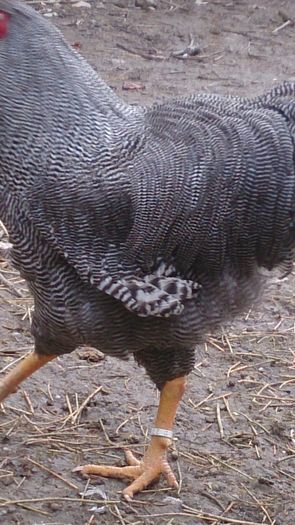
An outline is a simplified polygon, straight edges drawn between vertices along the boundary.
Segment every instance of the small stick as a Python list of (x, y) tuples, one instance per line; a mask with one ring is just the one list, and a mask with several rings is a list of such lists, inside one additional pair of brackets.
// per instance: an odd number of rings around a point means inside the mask
[(85, 485), (82, 495), (81, 496), (83, 500), (86, 496), (86, 493), (88, 489), (90, 482), (90, 478), (88, 478)]
[(131, 416), (119, 424), (115, 431), (115, 434), (118, 435), (120, 430), (128, 423), (134, 419), (138, 417), (138, 414)]
[(228, 397), (232, 395), (232, 392), (228, 392), (223, 394), (222, 394), (218, 396), (212, 397), (211, 400), (212, 401), (223, 399), (224, 397)]
[(230, 408), (229, 402), (227, 398), (224, 395), (223, 398), (222, 398), (226, 409), (229, 415), (233, 422), (236, 422), (236, 418), (232, 412)]
[(29, 351), (25, 353), (25, 354), (8, 364), (0, 370), (0, 374), (4, 373), (6, 370), (12, 366), (13, 366), (20, 361), (24, 359), (32, 352)]
[(291, 24), (293, 22), (290, 20), (285, 21), (283, 24), (282, 24), (273, 30), (272, 33), (274, 34), (278, 33), (278, 32)]
[(211, 398), (213, 397), (213, 393), (210, 393), (207, 397), (202, 400), (197, 404), (194, 404), (192, 401), (194, 409), (196, 409), (203, 405), (205, 403)]
[(9, 234), (3, 222), (0, 220), (0, 226), (4, 233), (6, 237), (9, 237)]
[(212, 346), (216, 348), (222, 352), (225, 352), (225, 349), (223, 348), (218, 344), (217, 344), (215, 340), (211, 338), (210, 339), (209, 337), (208, 342)]
[[(20, 417), (16, 417), (15, 419), (10, 420), (6, 422), (4, 422), (0, 424), (0, 428), (7, 426), (11, 425), (9, 424), (13, 424), (20, 419), (18, 418)], [(1, 465), (0, 463), (0, 467), (1, 469)]]
[(34, 410), (34, 409), (29, 396), (25, 390), (23, 390), (23, 395), (28, 405), (32, 415), (35, 413)]
[(173, 512), (149, 514), (138, 514), (138, 518), (149, 518), (169, 516), (174, 517), (179, 516), (186, 517), (190, 516), (207, 521), (211, 522), (214, 520), (218, 522), (227, 520), (226, 521), (227, 524), (242, 525), (263, 525), (260, 523), (256, 522), (237, 519), (228, 517), (225, 518), (221, 515), (217, 515), (209, 513), (205, 513), (200, 510), (191, 509), (185, 505), (182, 507), (189, 510), (186, 512)]
[(17, 426), (20, 426), (21, 421), (23, 416), (22, 415), (18, 417), (15, 421), (11, 427), (7, 432), (5, 435), (5, 437), (7, 437), (14, 431)]
[(60, 475), (52, 470), (48, 468), (34, 460), (29, 457), (27, 457), (27, 460), (42, 470), (50, 474), (54, 477), (60, 480), (66, 484), (71, 488), (78, 490), (78, 488), (76, 485), (64, 478)]
[[(179, 451), (179, 455), (182, 457), (189, 459), (194, 464), (199, 466), (201, 464), (202, 466), (207, 463), (208, 463), (208, 459), (206, 459), (202, 457), (193, 455), (193, 454), (187, 452), (187, 453)], [(197, 460), (199, 457), (200, 461), (198, 462)]]
[(152, 54), (146, 53), (142, 51), (136, 51), (132, 49), (131, 48), (119, 43), (117, 43), (116, 46), (118, 48), (128, 52), (128, 53), (139, 56), (146, 59), (151, 60), (167, 60), (168, 57), (162, 55)]
[(240, 474), (248, 479), (251, 479), (249, 480), (254, 481), (254, 478), (250, 476), (242, 471), (220, 459), (213, 455), (210, 455), (211, 458), (216, 461), (230, 469), (235, 471), (236, 472)]
[(65, 417), (63, 423), (63, 427), (70, 419), (73, 426), (77, 421), (77, 420), (81, 415), (82, 412), (85, 408), (91, 399), (93, 399), (97, 393), (101, 391), (103, 387), (101, 386), (95, 389), (83, 402), (79, 407), (78, 400), (78, 396), (76, 396), (76, 406), (77, 406), (76, 410), (72, 411), (69, 415)]
[(37, 432), (42, 435), (43, 435), (43, 433), (41, 429), (36, 425), (38, 424), (36, 424), (30, 420), (28, 416), (24, 415), (23, 416), (24, 418), (36, 431)]
[(283, 321), (283, 319), (281, 318), (278, 323), (277, 323), (273, 329), (274, 331), (278, 330), (278, 329), (281, 325)]
[(6, 404), (6, 408), (13, 411), (17, 413), (26, 414), (24, 415), (30, 416), (32, 415), (31, 412), (29, 412), (25, 410), (9, 405)]
[(73, 410), (72, 408), (68, 394), (66, 394), (66, 401), (69, 412), (69, 416), (70, 414), (72, 425), (74, 422)]
[(257, 436), (258, 434), (257, 430), (255, 428), (251, 423), (250, 425), (251, 429), (254, 435)]
[(5, 499), (0, 497), (0, 507), (3, 507), (9, 505), (25, 504), (30, 503), (34, 503), (38, 502), (43, 503), (55, 501), (60, 501), (67, 502), (71, 503), (76, 502), (88, 504), (105, 504), (103, 505), (110, 504), (115, 504), (121, 502), (118, 500), (114, 500), (92, 499), (70, 498), (64, 497), (53, 497), (37, 498), (33, 498), (14, 500)]
[(29, 505), (27, 505), (19, 503), (19, 504), (16, 505), (26, 510), (33, 511), (31, 512), (39, 513), (46, 516), (50, 516), (50, 513), (46, 511), (39, 509), (37, 509)]
[(77, 411), (73, 418), (73, 423), (75, 424), (78, 418), (81, 414), (84, 409), (87, 405), (96, 395), (98, 393), (102, 390), (102, 386), (99, 386), (86, 398)]
[(54, 402), (53, 396), (52, 396), (50, 383), (48, 383), (47, 387), (48, 395), (51, 401)]
[(147, 440), (148, 432), (147, 430), (144, 430), (141, 420), (140, 415), (138, 412), (137, 417), (138, 423), (143, 436), (144, 436), (145, 440), (146, 438)]
[(264, 395), (256, 394), (255, 397), (259, 397), (263, 399), (267, 399), (272, 400), (279, 401), (283, 403), (285, 402), (293, 404), (295, 403), (295, 398), (285, 398), (277, 396)]
[(103, 432), (105, 436), (106, 441), (111, 445), (113, 445), (113, 443), (110, 439), (107, 433), (103, 423), (101, 419), (99, 419), (99, 422)]
[(262, 409), (259, 410), (259, 413), (264, 412), (271, 404), (273, 407), (272, 402), (273, 401), (270, 401), (268, 402), (264, 405)]
[[(127, 523), (123, 518), (121, 513), (117, 505), (115, 503), (114, 507), (115, 511), (114, 515), (115, 514), (119, 520), (121, 524), (122, 525), (126, 525)], [(110, 512), (112, 512), (111, 509), (110, 510), (109, 508)]]
[(251, 423), (261, 428), (266, 434), (270, 434), (270, 431), (265, 427), (258, 422), (253, 420), (248, 416), (245, 414), (241, 412), (239, 413), (244, 417)]
[(284, 471), (280, 469), (278, 469), (279, 472), (289, 478), (293, 480), (294, 482), (295, 480), (295, 476), (293, 476), (287, 472)]
[(234, 354), (234, 352), (228, 336), (224, 330), (223, 331), (223, 336), (226, 343), (228, 347), (231, 354)]
[(265, 507), (256, 497), (243, 483), (242, 486), (251, 497), (257, 504), (270, 522), (270, 525), (273, 525), (274, 523), (267, 510)]
[(177, 494), (179, 495), (181, 491), (183, 482), (183, 479), (180, 464), (179, 460), (177, 460), (178, 479), (178, 487)]
[(267, 383), (263, 385), (259, 390), (256, 395), (258, 396), (259, 395), (266, 389), (270, 386), (269, 383)]
[(215, 401), (225, 398), (223, 397), (228, 397), (232, 395), (232, 392), (225, 393), (218, 396), (213, 396), (215, 395), (211, 392), (207, 397), (202, 400), (197, 404), (195, 404), (189, 397), (189, 400), (188, 400), (195, 410), (201, 406), (208, 401)]
[(201, 491), (200, 494), (212, 501), (222, 510), (222, 513), (226, 512), (225, 511), (225, 509), (223, 505), (216, 497), (209, 493), (205, 491)]
[(241, 365), (241, 361), (238, 361), (238, 362), (234, 364), (228, 369), (227, 373), (227, 377), (228, 379), (231, 374), (232, 373), (233, 373), (238, 366)]
[[(234, 502), (232, 502), (234, 501), (230, 502), (228, 506), (227, 506), (225, 510), (223, 510), (222, 515), (223, 516), (229, 512), (232, 508), (234, 506)], [(211, 525), (220, 525), (220, 520), (214, 520)]]
[(25, 297), (23, 293), (15, 287), (13, 283), (5, 277), (4, 277), (2, 273), (0, 271), (0, 280), (3, 285), (8, 288), (18, 297), (23, 298)]
[(252, 309), (251, 307), (245, 317), (246, 322), (249, 318), (251, 314), (252, 310)]
[(218, 425), (219, 430), (221, 439), (225, 438), (224, 437), (224, 432), (223, 425), (221, 417), (220, 406), (219, 402), (217, 402), (216, 407), (216, 413)]
[(289, 455), (280, 459), (277, 460), (277, 464), (278, 463), (291, 459), (294, 459), (295, 458), (295, 454), (290, 454), (292, 455)]
[(279, 387), (279, 389), (281, 389), (288, 384), (291, 383), (295, 382), (295, 376), (294, 378), (284, 381)]

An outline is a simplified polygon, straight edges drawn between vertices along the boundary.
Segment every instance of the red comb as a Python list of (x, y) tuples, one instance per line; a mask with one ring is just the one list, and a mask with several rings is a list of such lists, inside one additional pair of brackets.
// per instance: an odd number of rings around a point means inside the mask
[(8, 31), (8, 27), (9, 15), (6, 13), (2, 11), (0, 11), (0, 39), (5, 38), (7, 35)]

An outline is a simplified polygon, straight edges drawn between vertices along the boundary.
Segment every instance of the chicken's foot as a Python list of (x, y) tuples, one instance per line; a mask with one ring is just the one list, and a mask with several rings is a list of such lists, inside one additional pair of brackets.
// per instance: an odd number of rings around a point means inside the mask
[[(121, 467), (98, 465), (91, 465), (79, 466), (73, 470), (87, 475), (91, 474), (98, 475), (105, 477), (122, 478), (131, 478), (135, 480), (122, 492), (126, 500), (131, 500), (134, 494), (144, 489), (153, 481), (163, 474), (170, 486), (177, 488), (178, 484), (174, 475), (167, 461), (167, 450), (172, 441), (168, 438), (154, 435), (152, 438), (142, 461), (137, 460), (133, 454), (129, 451), (126, 452), (126, 460), (129, 466)], [(159, 406), (154, 426), (159, 429), (172, 430), (177, 408), (185, 390), (186, 380), (185, 376), (169, 381), (165, 384), (161, 393)]]

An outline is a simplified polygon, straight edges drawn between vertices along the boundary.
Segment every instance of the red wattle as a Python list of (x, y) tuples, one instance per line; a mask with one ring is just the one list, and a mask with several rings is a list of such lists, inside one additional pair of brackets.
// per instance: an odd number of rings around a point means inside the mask
[(2, 39), (6, 37), (8, 33), (8, 21), (9, 17), (7, 14), (7, 13), (0, 11), (0, 39)]

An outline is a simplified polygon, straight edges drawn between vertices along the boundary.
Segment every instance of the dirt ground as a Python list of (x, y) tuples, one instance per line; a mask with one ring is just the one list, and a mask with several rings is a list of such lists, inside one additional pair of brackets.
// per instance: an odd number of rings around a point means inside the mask
[[(295, 301), (294, 297), (295, 275), (281, 281), (273, 277), (261, 302), (217, 333), (209, 335), (205, 344), (197, 348), (197, 365), (190, 377), (188, 390), (180, 408), (175, 429), (176, 439), (171, 461), (180, 482), (180, 492), (168, 489), (163, 479), (148, 490), (138, 495), (130, 505), (120, 499), (120, 493), (126, 482), (99, 478), (86, 480), (71, 472), (75, 465), (91, 462), (124, 464), (124, 449), (131, 447), (140, 457), (147, 442), (146, 434), (151, 425), (157, 404), (157, 394), (142, 370), (133, 364), (102, 357), (96, 351), (80, 350), (49, 365), (26, 382), (17, 394), (11, 396), (0, 410), (0, 522), (6, 525), (108, 525), (112, 524), (195, 525), (209, 524), (214, 525), (295, 525)], [(135, 6), (134, 0), (47, 1), (29, 2), (51, 19), (119, 94), (132, 103), (147, 104), (163, 97), (189, 94), (199, 89), (241, 95), (254, 95), (278, 81), (295, 76), (295, 6), (293, 0), (262, 0), (257, 2), (244, 0), (158, 0), (154, 11)], [(0, 287), (0, 366), (1, 374), (33, 347), (29, 326), (32, 302), (18, 276), (3, 260), (0, 270), (9, 283)], [(185, 58), (184, 51), (190, 41), (190, 34), (199, 53)]]

